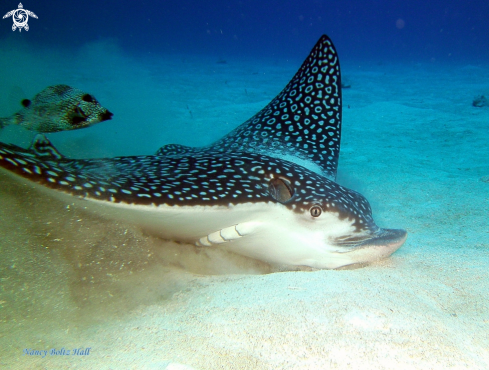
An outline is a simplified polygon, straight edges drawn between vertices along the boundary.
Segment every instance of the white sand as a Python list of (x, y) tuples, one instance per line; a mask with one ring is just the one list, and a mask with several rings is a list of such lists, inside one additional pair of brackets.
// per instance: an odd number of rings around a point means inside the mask
[[(344, 122), (339, 181), (365, 195), (372, 205), (378, 226), (408, 229), (408, 242), (388, 260), (356, 270), (271, 273), (265, 264), (213, 253), (197, 252), (194, 247), (165, 243), (147, 236), (128, 225), (112, 223), (43, 196), (0, 174), (1, 296), (0, 368), (4, 369), (347, 369), (489, 369), (489, 235), (488, 224), (489, 194), (489, 108), (475, 108), (470, 105), (475, 94), (489, 94), (489, 66), (425, 64), (413, 65), (343, 63), (343, 75), (353, 87), (344, 90)], [(114, 119), (85, 130), (49, 135), (61, 152), (74, 157), (150, 154), (164, 144), (172, 142), (190, 145), (208, 144), (258, 111), (286, 84), (302, 60), (228, 60), (228, 64), (215, 64), (218, 58), (182, 56), (174, 57), (143, 56), (139, 62), (125, 56), (112, 42), (88, 45), (77, 54), (1, 47), (0, 116), (15, 112), (8, 98), (20, 88), (30, 97), (49, 84), (66, 83), (91, 92), (115, 114)], [(45, 350), (91, 348), (88, 356), (23, 356), (23, 349)], [(32, 135), (11, 127), (0, 132), (0, 140), (27, 145)], [(228, 273), (221, 275), (205, 275), (211, 272)]]

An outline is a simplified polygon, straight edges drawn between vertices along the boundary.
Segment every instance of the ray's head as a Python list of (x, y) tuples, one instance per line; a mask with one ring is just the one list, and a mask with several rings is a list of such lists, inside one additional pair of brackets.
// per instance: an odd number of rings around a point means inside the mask
[(406, 230), (399, 229), (384, 229), (377, 226), (372, 216), (372, 211), (369, 203), (365, 197), (357, 192), (346, 188), (325, 178), (309, 172), (307, 176), (300, 180), (279, 176), (273, 177), (269, 183), (269, 193), (272, 198), (294, 211), (295, 216), (305, 229), (312, 231), (308, 234), (313, 240), (313, 245), (328, 256), (326, 265), (320, 263), (312, 267), (325, 268), (337, 268), (348, 265), (373, 262), (387, 257), (400, 248), (407, 238)]

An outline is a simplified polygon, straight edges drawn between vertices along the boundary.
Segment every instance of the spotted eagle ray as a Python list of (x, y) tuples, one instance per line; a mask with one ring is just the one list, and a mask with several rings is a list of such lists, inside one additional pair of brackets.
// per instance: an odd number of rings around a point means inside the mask
[(253, 117), (210, 146), (195, 148), (172, 144), (163, 146), (155, 155), (133, 156), (97, 159), (71, 159), (60, 154), (43, 135), (38, 135), (29, 149), (7, 144), (0, 144), (0, 166), (17, 178), (22, 177), (73, 204), (74, 198), (86, 208), (109, 218), (121, 219), (139, 225), (152, 234), (167, 240), (190, 243), (202, 248), (220, 248), (275, 265), (288, 266), (307, 266), (315, 268), (337, 268), (346, 265), (371, 262), (389, 256), (403, 244), (407, 235), (405, 230), (379, 228), (374, 222), (370, 205), (362, 195), (335, 183), (340, 148), (342, 103), (340, 66), (336, 51), (330, 39), (323, 35), (293, 78), (279, 95)]

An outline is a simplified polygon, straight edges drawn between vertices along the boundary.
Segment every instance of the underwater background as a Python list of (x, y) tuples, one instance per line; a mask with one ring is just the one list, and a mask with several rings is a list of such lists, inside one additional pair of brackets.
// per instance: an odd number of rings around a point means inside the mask
[[(489, 105), (482, 97), (489, 97), (489, 1), (172, 1), (131, 1), (31, 1), (21, 3), (39, 18), (28, 17), (29, 30), (12, 31), (12, 17), (0, 20), (0, 118), (19, 111), (21, 99), (30, 98), (49, 85), (67, 84), (89, 92), (114, 114), (113, 119), (82, 130), (61, 132), (47, 135), (60, 152), (72, 158), (88, 158), (151, 154), (167, 143), (201, 146), (212, 143), (262, 109), (287, 84), (322, 33), (330, 36), (338, 50), (345, 87), (343, 91), (343, 131), (338, 182), (361, 193), (370, 201), (378, 226), (405, 228), (409, 234), (407, 242), (390, 258), (359, 269), (272, 273), (264, 263), (238, 259), (224, 260), (195, 251), (195, 247), (158, 240), (127, 224), (109, 221), (54, 199), (0, 173), (0, 369), (489, 369)], [(19, 127), (8, 126), (0, 130), (0, 141), (27, 147), (35, 134)], [(18, 7), (17, 2), (1, 0), (1, 16)], [(47, 356), (34, 353), (47, 350)]]

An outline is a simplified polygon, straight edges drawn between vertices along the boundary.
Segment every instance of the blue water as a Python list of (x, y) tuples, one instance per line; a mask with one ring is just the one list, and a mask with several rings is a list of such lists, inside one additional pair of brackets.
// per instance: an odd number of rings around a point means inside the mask
[[(27, 39), (35, 43), (55, 45), (72, 48), (97, 39), (111, 37), (117, 38), (125, 49), (143, 53), (168, 52), (216, 53), (244, 56), (256, 55), (289, 57), (306, 53), (321, 33), (327, 33), (336, 43), (343, 58), (416, 61), (435, 59), (450, 60), (483, 60), (489, 57), (489, 5), (487, 1), (444, 0), (374, 1), (328, 1), (324, 0), (268, 1), (255, 0), (241, 1), (201, 1), (179, 0), (124, 2), (113, 0), (104, 1), (88, 0), (78, 3), (56, 0), (47, 2), (26, 2), (23, 6), (38, 15), (39, 19), (30, 21), (31, 32), (13, 35), (8, 25), (12, 22), (4, 19), (0, 28), (0, 38), (13, 37)], [(4, 13), (18, 6), (13, 2), (4, 1), (1, 8)]]
[[(372, 205), (374, 218), (381, 227), (406, 228), (409, 240), (391, 258), (357, 270), (272, 273), (259, 263), (214, 259), (188, 245), (162, 242), (129, 225), (108, 220), (34, 190), (0, 173), (0, 369), (114, 369), (118, 368), (163, 369), (175, 361), (199, 369), (481, 369), (489, 369), (489, 236), (487, 232), (489, 201), (489, 107), (472, 107), (474, 96), (489, 95), (489, 1), (256, 1), (82, 1), (28, 2), (21, 3), (39, 17), (29, 19), (29, 31), (12, 31), (12, 18), (0, 20), (0, 118), (19, 110), (19, 99), (32, 97), (48, 85), (65, 83), (90, 92), (115, 115), (112, 120), (81, 130), (49, 134), (49, 138), (62, 153), (72, 158), (151, 154), (164, 144), (209, 145), (262, 109), (288, 82), (322, 33), (330, 36), (339, 52), (344, 82), (352, 86), (343, 90), (343, 125), (338, 182), (362, 193)], [(34, 134), (16, 126), (0, 130), (0, 140), (27, 147)], [(89, 356), (25, 355), (24, 349), (47, 350), (91, 348)], [(0, 16), (17, 7), (19, 0), (0, 3)]]

